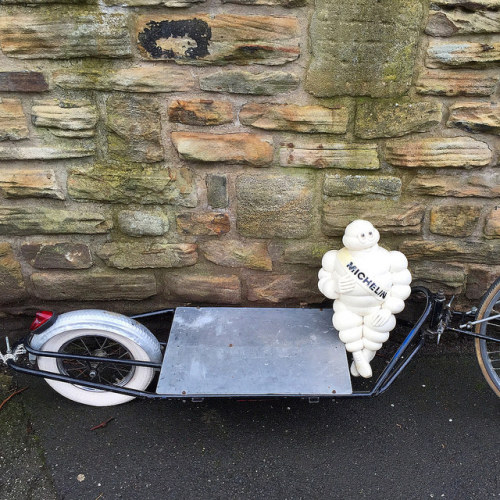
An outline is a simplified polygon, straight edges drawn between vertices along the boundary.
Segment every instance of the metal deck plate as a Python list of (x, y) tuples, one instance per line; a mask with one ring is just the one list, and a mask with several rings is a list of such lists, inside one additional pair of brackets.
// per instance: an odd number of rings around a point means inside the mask
[(352, 394), (352, 390), (345, 349), (331, 323), (332, 310), (277, 308), (177, 308), (175, 314), (156, 392), (163, 395), (194, 397), (211, 396), (307, 395), (312, 396)]

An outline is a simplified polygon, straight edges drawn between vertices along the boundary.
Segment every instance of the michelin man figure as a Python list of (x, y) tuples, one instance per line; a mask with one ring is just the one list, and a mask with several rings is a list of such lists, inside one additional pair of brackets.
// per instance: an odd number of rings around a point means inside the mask
[(352, 353), (353, 361), (351, 368), (351, 375), (369, 378), (373, 375), (370, 363), (376, 352), (389, 337), (389, 333), (396, 325), (395, 315), (404, 309), (404, 301), (410, 294), (411, 275), (409, 271), (406, 257), (399, 251), (388, 251), (378, 245), (380, 234), (369, 221), (355, 220), (346, 227), (343, 239), (344, 249), (327, 251), (322, 260), (322, 268), (319, 272), (319, 289), (327, 298), (334, 299), (332, 325), (338, 330), (340, 339), (346, 346), (346, 350)]

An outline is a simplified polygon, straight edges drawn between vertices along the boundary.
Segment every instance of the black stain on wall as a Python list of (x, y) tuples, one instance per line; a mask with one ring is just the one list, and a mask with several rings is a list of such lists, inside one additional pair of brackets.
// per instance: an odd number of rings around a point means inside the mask
[[(209, 55), (208, 46), (211, 37), (211, 29), (205, 20), (193, 19), (168, 21), (166, 20), (158, 22), (154, 21), (147, 22), (147, 26), (138, 36), (138, 40), (142, 47), (155, 59), (163, 58), (168, 59), (178, 59), (186, 57), (193, 59), (201, 58)], [(172, 49), (164, 49), (157, 44), (157, 40), (172, 38), (182, 38), (186, 37), (192, 40), (193, 46), (188, 48), (182, 53), (177, 53)]]

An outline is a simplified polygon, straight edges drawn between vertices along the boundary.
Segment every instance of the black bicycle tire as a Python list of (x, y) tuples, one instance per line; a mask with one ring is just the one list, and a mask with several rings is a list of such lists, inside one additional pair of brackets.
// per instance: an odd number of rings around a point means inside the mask
[[(476, 338), (475, 341), (476, 354), (482, 373), (489, 385), (498, 397), (500, 397), (500, 376), (494, 372), (486, 347), (487, 340)], [(478, 309), (477, 320), (480, 320), (484, 318), (486, 313), (492, 308), (494, 304), (500, 300), (500, 278), (497, 278), (487, 291), (482, 298)], [(484, 322), (476, 325), (476, 333), (485, 335), (488, 322)]]

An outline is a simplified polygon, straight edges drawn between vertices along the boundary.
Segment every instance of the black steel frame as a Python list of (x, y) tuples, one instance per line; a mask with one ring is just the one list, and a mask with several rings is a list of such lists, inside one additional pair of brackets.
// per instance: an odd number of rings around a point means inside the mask
[[(439, 318), (451, 311), (447, 311), (438, 295), (433, 295), (426, 287), (413, 287), (412, 294), (422, 293), (425, 298), (425, 308), (375, 383), (372, 389), (368, 391), (356, 391), (348, 395), (320, 395), (321, 398), (360, 398), (373, 397), (381, 394), (386, 391), (424, 345), (427, 336), (437, 334), (431, 330), (424, 331), (423, 326), (431, 315), (431, 323), (436, 323)], [(206, 398), (243, 398), (248, 395), (215, 395), (211, 394), (194, 396), (186, 395), (169, 395), (159, 394), (103, 384), (73, 378), (68, 376), (27, 367), (19, 365), (11, 359), (7, 361), (7, 365), (13, 370), (17, 372), (90, 388), (123, 394), (135, 397), (151, 399), (195, 399), (200, 400)], [(30, 346), (29, 338), (17, 342), (14, 346), (22, 344), (30, 355), (98, 362), (106, 362), (131, 366), (146, 366), (157, 370), (161, 368), (161, 364), (152, 362), (66, 354), (54, 352), (36, 350)], [(284, 396), (276, 395), (259, 395), (257, 399), (278, 398), (285, 397), (294, 398), (317, 399), (318, 395), (297, 394)], [(131, 316), (131, 318), (136, 319), (175, 313), (175, 309), (163, 309), (163, 310)], [(500, 342), (500, 340), (482, 335), (466, 330), (453, 328), (446, 329), (473, 337)], [(414, 339), (418, 341), (409, 349)]]

